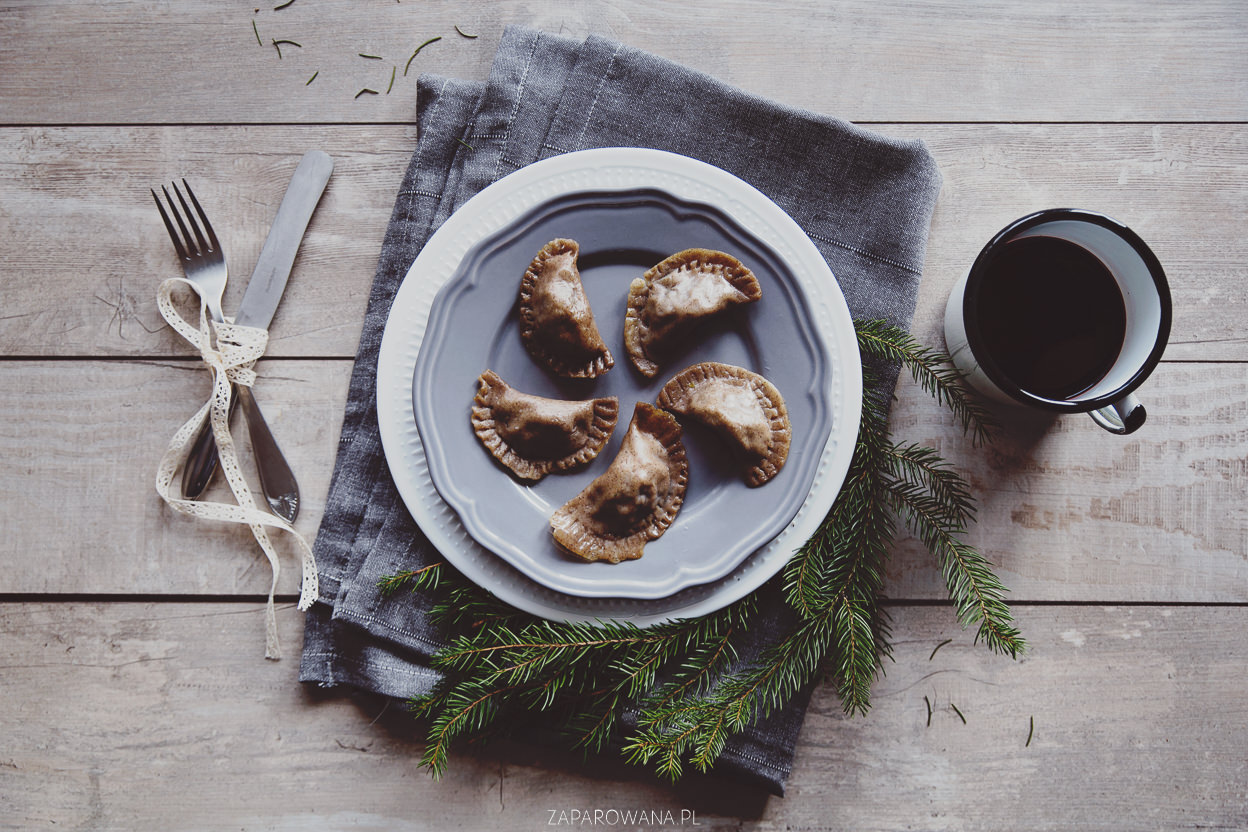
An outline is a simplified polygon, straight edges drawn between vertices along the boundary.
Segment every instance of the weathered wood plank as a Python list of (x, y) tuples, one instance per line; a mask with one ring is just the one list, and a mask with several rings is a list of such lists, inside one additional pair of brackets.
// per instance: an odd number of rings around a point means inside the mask
[[(454, 756), (445, 779), (434, 782), (418, 765), (420, 744), (401, 709), (321, 697), (297, 685), (297, 661), (265, 662), (257, 655), (263, 618), (259, 604), (140, 604), (57, 603), (0, 605), (0, 727), (6, 740), (0, 754), (1, 829), (51, 825), (99, 829), (344, 828), (415, 829), (547, 828), (553, 811), (609, 809), (696, 813), (698, 826), (710, 829), (836, 829), (1080, 830), (1094, 820), (1097, 829), (1241, 829), (1248, 821), (1248, 772), (1242, 750), (1248, 738), (1248, 709), (1241, 688), (1248, 657), (1245, 608), (1027, 607), (1019, 613), (1032, 649), (1018, 662), (991, 655), (958, 628), (947, 608), (895, 607), (896, 658), (874, 689), (874, 707), (866, 718), (848, 718), (828, 685), (819, 686), (805, 723), (787, 797), (779, 800), (698, 777), (671, 788), (641, 771), (515, 748)], [(299, 642), (301, 615), (289, 607), (278, 614), (283, 637), (291, 653)]]
[(933, 220), (914, 333), (925, 343), (943, 346), (943, 316), (948, 293), (988, 240), (1013, 219), (1044, 208), (1077, 207), (1105, 213), (1132, 227), (1152, 248), (1165, 268), (1175, 304), (1167, 360), (1248, 360), (1248, 339), (1242, 322), (1248, 318), (1248, 294), (1242, 290), (1242, 263), (1248, 260), (1248, 241), (1220, 219), (1248, 215), (1248, 129), (1201, 126), (1153, 125), (1106, 127), (1094, 125), (938, 125), (905, 128), (905, 135), (927, 141), (945, 179)]
[(301, 245), (286, 295), (272, 326), (269, 355), (353, 355), (387, 221), (415, 142), (415, 127), (287, 127), (26, 129), (8, 130), (0, 148), (0, 222), (6, 230), (0, 277), (4, 301), (0, 317), (0, 352), (10, 355), (186, 355), (188, 347), (161, 319), (154, 300), (161, 280), (183, 274), (149, 190), (186, 177), (222, 241), (231, 275), (223, 307), (231, 315), (243, 296), (251, 271), (294, 169), (305, 149), (321, 148), (335, 158), (335, 171)]
[[(603, 34), (664, 55), (765, 96), (858, 120), (1082, 120), (1243, 120), (1248, 112), (1248, 21), (1235, 0), (1209, 0), (1180, 4), (1143, 4), (1122, 0), (1091, 5), (1070, 0), (1029, 4), (961, 2), (845, 3), (701, 0), (677, 5), (649, 2), (538, 3), (457, 2), (296, 4), (279, 11), (244, 3), (183, 2), (168, 6), (137, 0), (90, 4), (64, 1), (6, 3), (0, 21), (0, 94), (5, 123), (93, 123), (402, 121), (409, 117), (418, 72), (484, 79), (504, 25), (520, 23), (570, 35)], [(443, 38), (419, 55), (404, 78), (405, 64), (417, 45), (435, 35)], [(393, 67), (398, 76), (390, 94), (355, 96), (362, 87), (386, 91)], [(295, 40), (279, 57), (273, 39)], [(481, 37), (467, 40), (454, 26)]]
[[(1109, 435), (1080, 414), (1057, 418), (1013, 408), (996, 409), (1005, 427), (998, 442), (975, 450), (944, 410), (937, 407), (907, 378), (889, 424), (896, 438), (935, 447), (963, 473), (978, 502), (978, 519), (966, 537), (998, 565), (998, 572), (1017, 598), (1101, 601), (1114, 599), (1248, 602), (1248, 374), (1245, 365), (1165, 364), (1138, 393), (1148, 408), (1148, 423), (1129, 438)], [(887, 592), (894, 597), (927, 597), (942, 581), (933, 560), (914, 539), (903, 537), (894, 555)]]
[[(997, 562), (1014, 598), (1070, 601), (1248, 601), (1248, 396), (1248, 364), (1164, 364), (1144, 391), (1151, 422), (1131, 438), (1110, 437), (1082, 416), (1049, 423), (1017, 418), (999, 443), (984, 451), (969, 448), (945, 413), (911, 385), (903, 385), (892, 423), (896, 437), (935, 446), (964, 471), (980, 503), (980, 518), (969, 537)], [(206, 374), (193, 362), (7, 362), (0, 368), (0, 503), (10, 519), (0, 543), (0, 592), (202, 594), (265, 593), (269, 584), (264, 560), (246, 530), (183, 518), (162, 505), (152, 488), (156, 465), (170, 436), (207, 392)], [(257, 392), (302, 485), (305, 502), (298, 526), (314, 536), (327, 492), (350, 369), (348, 361), (262, 361)], [(925, 552), (903, 540), (894, 558), (888, 594), (900, 598), (943, 598), (943, 584)], [(284, 570), (283, 591), (296, 592), (298, 576), (294, 567)], [(55, 523), (28, 521), (55, 515)]]
[[(7, 573), (0, 581), (0, 592), (167, 593), (266, 593), (269, 585), (267, 561), (245, 527), (188, 518), (165, 506), (154, 489), (158, 463), (176, 429), (197, 410), (209, 394), (208, 374), (198, 362), (73, 362), (32, 363), (0, 362), (5, 395), (0, 398), (0, 504), (5, 518), (1, 560)], [(303, 504), (295, 527), (310, 540), (315, 535), (324, 506), (346, 399), (350, 361), (262, 361), (255, 390), (267, 420), (298, 478)], [(299, 571), (296, 548), (280, 534), (274, 538), (284, 566), (283, 591), (298, 591)], [(211, 499), (233, 500), (219, 475), (207, 494)], [(234, 427), (241, 447), (247, 447), (241, 418)], [(250, 471), (249, 453), (243, 464)]]
[[(321, 146), (337, 159), (337, 168), (303, 244), (290, 285), (272, 330), (271, 356), (353, 356), (378, 253), (394, 198), (415, 142), (414, 128), (403, 126), (336, 126), (332, 129), (286, 125), (242, 127), (0, 128), (0, 171), (0, 219), (7, 231), (0, 267), (0, 354), (27, 356), (125, 355), (150, 357), (185, 354), (185, 346), (162, 324), (154, 301), (158, 281), (180, 270), (147, 188), (188, 176), (224, 242), (234, 278), (225, 298), (227, 311), (236, 307), (301, 149)], [(1069, 205), (1103, 211), (1129, 224), (1151, 243), (1170, 276), (1176, 311), (1168, 359), (1248, 360), (1248, 340), (1243, 331), (1248, 305), (1239, 277), (1248, 246), (1239, 224), (1248, 209), (1248, 129), (1241, 125), (892, 125), (879, 125), (885, 133), (928, 141), (946, 179), (933, 223), (915, 331), (926, 343), (943, 344), (940, 323), (947, 293), (986, 240), (1010, 220), (1040, 208)]]
[[(1015, 606), (1033, 650), (1017, 664), (975, 648), (945, 606), (894, 606), (895, 653), (869, 719), (847, 719), (827, 687), (817, 690), (785, 801), (697, 779), (672, 790), (639, 773), (516, 748), (480, 758), (459, 755), (443, 783), (428, 780), (404, 714), (324, 697), (295, 683), (301, 617), (291, 608), (279, 614), (287, 660), (261, 661), (262, 606), (249, 603), (3, 603), (0, 614), (0, 830), (53, 825), (96, 829), (547, 828), (553, 810), (628, 808), (696, 813), (699, 826), (721, 829), (1248, 829), (1245, 603), (1248, 599), (1248, 350), (1242, 221), (1248, 206), (1248, 16), (1236, 0), (1176, 4), (919, 2), (548, 2), (296, 3), (282, 10), (243, 4), (0, 0), (0, 144), (0, 357), (0, 411), (0, 593), (264, 594), (268, 567), (244, 530), (193, 523), (162, 507), (151, 484), (166, 439), (207, 391), (205, 376), (155, 315), (155, 284), (178, 270), (146, 188), (187, 175), (225, 236), (234, 278), (226, 308), (235, 306), (297, 157), (310, 146), (329, 150), (338, 168), (303, 247), (269, 354), (290, 359), (262, 362), (259, 395), (305, 489), (300, 530), (314, 535), (324, 503), (360, 320), (389, 211), (414, 142), (415, 73), (484, 79), (504, 24), (522, 23), (577, 36), (597, 32), (675, 59), (762, 95), (928, 141), (945, 175), (914, 329), (937, 346), (945, 294), (984, 240), (1009, 219), (1038, 208), (1067, 204), (1103, 210), (1134, 226), (1153, 245), (1171, 277), (1177, 310), (1168, 361), (1143, 391), (1151, 422), (1129, 439), (1108, 438), (1085, 419), (1018, 419), (992, 449), (970, 450), (943, 412), (905, 385), (893, 417), (897, 437), (934, 444), (965, 471), (982, 508), (970, 538), (995, 560), (1015, 600), (1233, 602), (1235, 606)], [(913, 540), (901, 542), (888, 577), (891, 597), (943, 598), (940, 578)], [(282, 542), (284, 593), (296, 590), (294, 552)], [(417, 43), (439, 34), (403, 77), (401, 64)], [(361, 86), (381, 90), (396, 67), (391, 93), (354, 98)], [(269, 38), (299, 40), (279, 60)]]

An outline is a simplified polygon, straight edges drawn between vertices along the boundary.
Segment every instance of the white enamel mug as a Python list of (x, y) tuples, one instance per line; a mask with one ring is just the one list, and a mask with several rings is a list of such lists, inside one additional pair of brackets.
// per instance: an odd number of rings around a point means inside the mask
[[(1168, 284), (1160, 263), (1141, 238), (1124, 225), (1104, 215), (1079, 209), (1049, 209), (1017, 219), (992, 238), (953, 289), (946, 306), (945, 327), (946, 350), (971, 386), (995, 401), (1058, 412), (1087, 412), (1099, 426), (1117, 435), (1135, 432), (1145, 421), (1147, 411), (1134, 394), (1158, 363), (1166, 345), (1171, 323), (1172, 307)], [(1023, 388), (1008, 376), (986, 348), (976, 299), (991, 275), (986, 265), (1006, 243), (1031, 236), (1055, 237), (1073, 243), (1095, 256), (1112, 276), (1122, 296), (1125, 313), (1125, 332), (1121, 348), (1105, 375), (1089, 387), (1067, 398), (1049, 398)]]

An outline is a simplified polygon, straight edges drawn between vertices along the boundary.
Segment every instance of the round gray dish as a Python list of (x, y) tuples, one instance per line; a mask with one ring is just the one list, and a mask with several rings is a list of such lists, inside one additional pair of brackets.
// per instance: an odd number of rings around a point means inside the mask
[[(832, 427), (829, 357), (797, 279), (781, 257), (716, 207), (685, 201), (663, 191), (572, 192), (544, 202), (471, 249), (435, 298), (413, 376), (413, 406), (433, 485), (475, 540), (537, 582), (559, 592), (582, 597), (655, 599), (723, 577), (780, 533), (796, 515), (809, 492)], [(724, 442), (698, 425), (683, 422), (691, 475), (684, 504), (673, 526), (659, 539), (647, 544), (643, 558), (618, 564), (586, 563), (560, 550), (549, 533), (549, 515), (606, 469), (614, 457), (637, 400), (652, 403), (664, 383), (683, 368), (698, 361), (718, 361), (744, 367), (767, 377), (784, 395), (794, 433), (787, 464), (774, 480), (759, 488), (748, 488)], [(486, 451), (473, 432), (468, 416), (480, 372), (490, 368), (519, 391), (557, 398), (576, 399), (615, 395), (620, 399), (620, 420), (609, 443), (592, 463), (576, 472), (550, 475), (533, 486), (519, 483)], [(628, 283), (668, 255), (687, 248), (711, 248), (732, 254), (754, 271), (762, 287), (762, 299), (711, 323), (652, 380), (633, 369), (622, 345)], [(521, 341), (516, 306), (520, 278), (536, 251), (556, 236), (577, 240), (581, 249), (579, 268), (600, 331), (616, 359), (615, 368), (595, 380), (557, 379), (529, 356)]]

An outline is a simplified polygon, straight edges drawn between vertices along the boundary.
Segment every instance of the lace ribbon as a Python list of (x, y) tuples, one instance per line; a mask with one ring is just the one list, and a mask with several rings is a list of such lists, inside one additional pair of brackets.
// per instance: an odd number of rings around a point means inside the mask
[[(199, 350), (201, 357), (213, 373), (213, 390), (210, 398), (173, 436), (160, 462), (156, 478), (156, 492), (173, 509), (190, 516), (248, 525), (271, 565), (272, 577), (266, 608), (266, 659), (280, 659), (274, 597), (280, 572), (280, 563), (267, 529), (274, 528), (287, 532), (294, 538), (301, 552), (302, 579), (298, 610), (307, 610), (318, 595), (318, 576), (310, 545), (286, 520), (258, 507), (240, 467), (234, 441), (228, 427), (232, 383), (252, 387), (257, 377), (252, 367), (266, 350), (268, 330), (209, 320), (206, 306), (201, 299), (198, 329), (179, 315), (172, 302), (172, 290), (175, 285), (184, 284), (195, 290), (194, 284), (184, 278), (174, 277), (164, 281), (158, 289), (158, 305), (162, 316), (174, 330)], [(175, 475), (186, 462), (194, 438), (206, 412), (209, 416), (220, 459), (220, 465), (238, 504), (204, 502), (184, 499), (174, 487)]]

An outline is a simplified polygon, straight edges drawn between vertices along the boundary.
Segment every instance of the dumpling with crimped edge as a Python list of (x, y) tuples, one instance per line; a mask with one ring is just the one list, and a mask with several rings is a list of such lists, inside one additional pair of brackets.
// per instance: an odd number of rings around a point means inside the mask
[(614, 364), (614, 359), (599, 332), (578, 269), (579, 244), (573, 240), (560, 238), (547, 243), (534, 258), (522, 278), (519, 296), (520, 329), (522, 341), (531, 355), (558, 376), (572, 378), (594, 378), (610, 370)]
[(786, 461), (792, 437), (791, 425), (784, 399), (774, 385), (761, 375), (737, 366), (713, 362), (703, 362), (684, 369), (665, 384), (657, 398), (657, 406), (678, 414), (693, 417), (707, 425), (733, 445), (745, 463), (745, 481), (752, 487), (762, 485), (776, 476)]
[(553, 514), (550, 523), (555, 541), (567, 551), (587, 561), (605, 561), (616, 563), (641, 557), (645, 543), (660, 537), (672, 524), (683, 502), (688, 480), (688, 466), (679, 423), (674, 417), (644, 402), (637, 402), (631, 422), (616, 457), (607, 470), (576, 496)]
[(653, 377), (698, 325), (736, 305), (757, 302), (761, 297), (761, 287), (753, 272), (733, 256), (722, 252), (695, 248), (671, 255), (630, 283), (624, 329), (625, 347), (634, 365), (647, 377)]
[(492, 370), (486, 370), (478, 379), (480, 385), (471, 410), (471, 422), (476, 435), (493, 456), (522, 480), (537, 481), (549, 473), (570, 470), (586, 464), (595, 458), (610, 437), (618, 418), (618, 398), (609, 397), (580, 401), (553, 399), (520, 392), (511, 387)]

